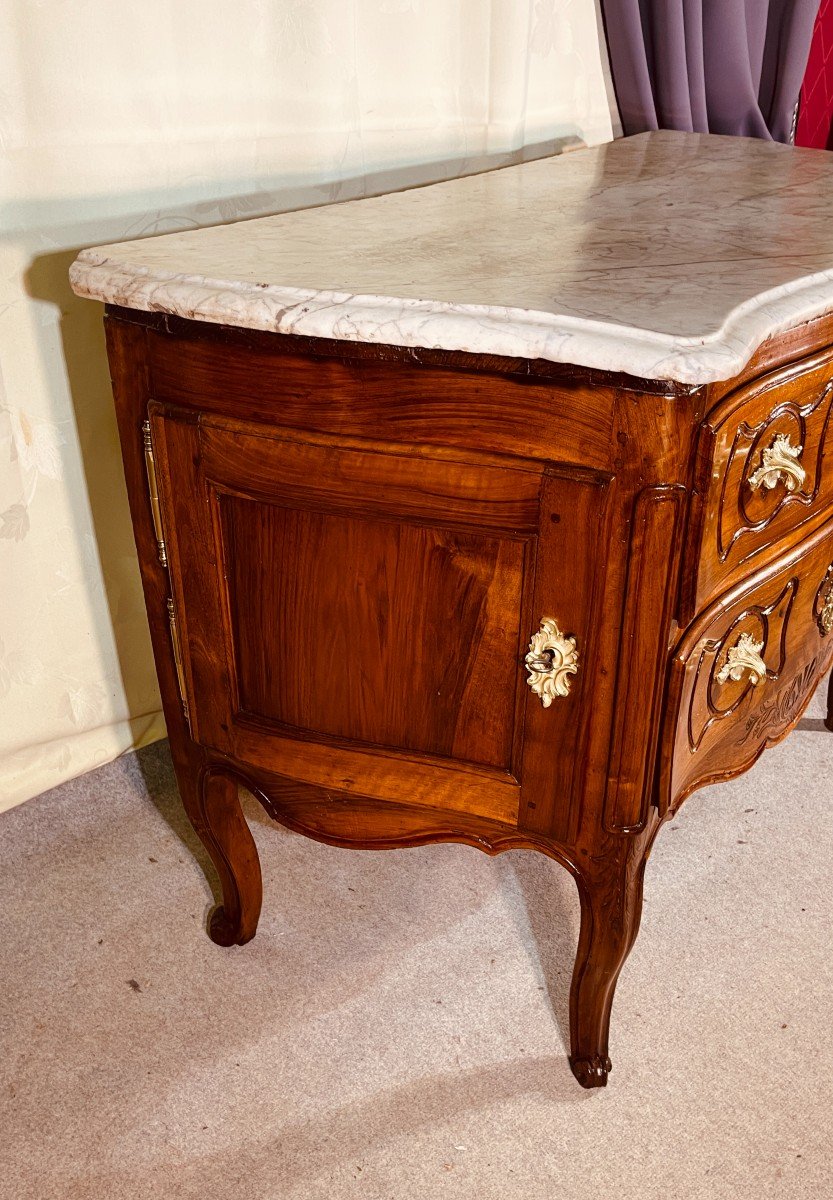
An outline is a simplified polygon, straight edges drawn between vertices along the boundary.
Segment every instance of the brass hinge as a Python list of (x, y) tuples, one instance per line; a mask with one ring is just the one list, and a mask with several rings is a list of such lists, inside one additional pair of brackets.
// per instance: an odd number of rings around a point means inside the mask
[(169, 597), (167, 601), (167, 610), (178, 686), (184, 715), (190, 731), (190, 715), (186, 692), (185, 678), (180, 638), (175, 606), (173, 598)]
[(157, 551), (159, 560), (162, 565), (167, 567), (168, 563), (162, 523), (161, 511), (159, 500), (150, 422), (145, 420), (142, 426), (145, 462), (154, 529), (157, 542)]

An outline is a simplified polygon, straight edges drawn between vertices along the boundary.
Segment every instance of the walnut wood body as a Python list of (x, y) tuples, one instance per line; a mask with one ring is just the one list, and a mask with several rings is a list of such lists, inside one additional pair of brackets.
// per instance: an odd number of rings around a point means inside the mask
[[(385, 848), (453, 839), (495, 853), (514, 847), (536, 848), (567, 867), (578, 885), (583, 917), (571, 993), (571, 1066), (584, 1087), (606, 1083), (610, 1010), (616, 979), (637, 934), (645, 861), (661, 823), (697, 785), (736, 774), (794, 725), (833, 656), (824, 610), (833, 550), (833, 488), (828, 441), (833, 322), (821, 320), (764, 345), (741, 379), (697, 390), (518, 360), (295, 339), (111, 309), (107, 319), (108, 343), (130, 501), (163, 700), (182, 802), (222, 877), (223, 899), (209, 930), (220, 944), (243, 943), (254, 935), (261, 902), (258, 856), (239, 807), (237, 785), (249, 787), (274, 819), (313, 838), (348, 847)], [(569, 692), (545, 709), (527, 686), (524, 654), (542, 616), (553, 616), (579, 647), (579, 668)], [(749, 478), (771, 437), (784, 431), (803, 446), (807, 477), (800, 494), (750, 489)], [(730, 650), (744, 631), (763, 644), (766, 678), (719, 681)], [(149, 420), (167, 562), (160, 562), (143, 451), (142, 425)], [(169, 608), (181, 649), (180, 674), (173, 653)]]

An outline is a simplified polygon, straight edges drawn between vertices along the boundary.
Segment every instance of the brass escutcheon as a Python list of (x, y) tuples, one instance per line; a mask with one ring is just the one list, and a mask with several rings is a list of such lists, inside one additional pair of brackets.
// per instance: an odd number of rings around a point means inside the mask
[(541, 619), (539, 630), (532, 636), (525, 659), (525, 664), (530, 673), (526, 682), (540, 699), (544, 708), (548, 708), (556, 696), (566, 697), (569, 693), (570, 683), (569, 676), (578, 673), (578, 654), (575, 637), (562, 634), (554, 618), (545, 617)]

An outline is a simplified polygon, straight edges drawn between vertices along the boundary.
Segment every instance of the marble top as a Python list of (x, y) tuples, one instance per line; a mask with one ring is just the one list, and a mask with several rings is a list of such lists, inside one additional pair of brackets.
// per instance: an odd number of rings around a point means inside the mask
[(833, 155), (750, 139), (661, 131), (468, 177), (382, 196), (84, 250), (70, 269), (76, 293), (125, 307), (296, 335), (536, 358), (692, 385), (729, 378), (738, 373), (767, 336), (833, 309)]

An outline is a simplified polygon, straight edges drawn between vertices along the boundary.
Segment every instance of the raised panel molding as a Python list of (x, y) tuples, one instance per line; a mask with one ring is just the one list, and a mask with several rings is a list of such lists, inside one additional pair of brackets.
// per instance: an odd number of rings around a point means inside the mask
[(636, 831), (644, 827), (652, 799), (653, 783), (653, 761), (659, 730), (663, 680), (662, 664), (667, 656), (667, 638), (676, 596), (678, 566), (680, 554), (680, 532), (685, 511), (686, 490), (681, 486), (661, 486), (642, 490), (636, 498), (633, 513), (616, 693), (617, 724), (612, 746), (605, 803), (605, 828), (614, 832)]

